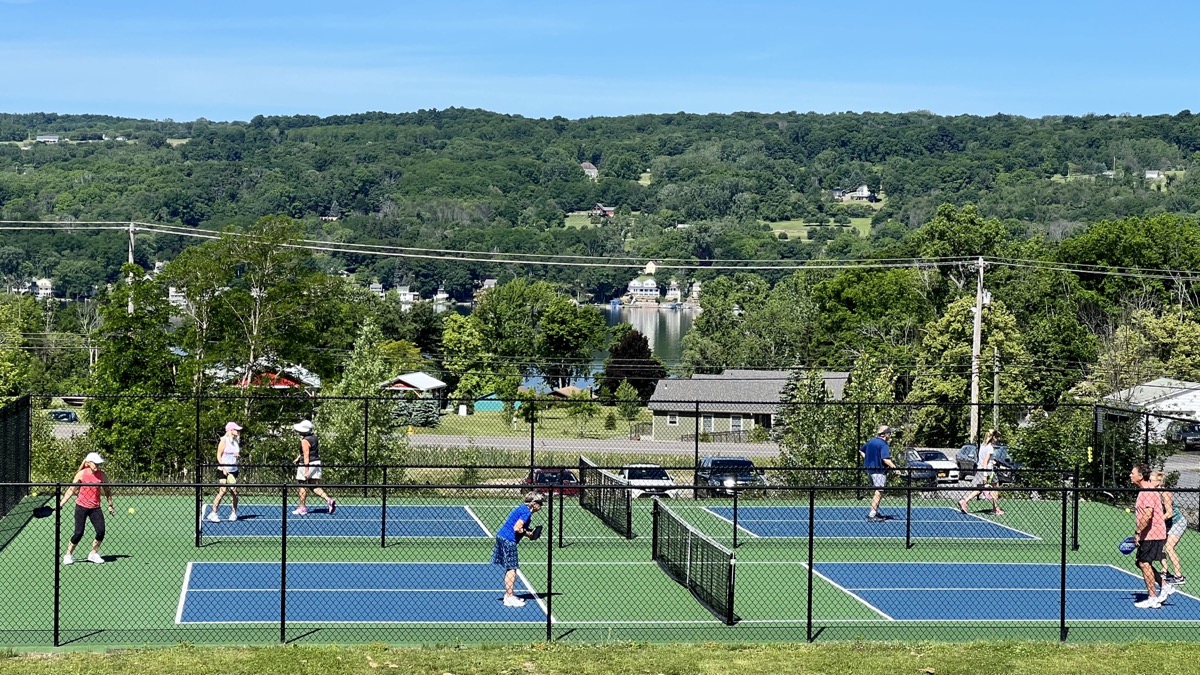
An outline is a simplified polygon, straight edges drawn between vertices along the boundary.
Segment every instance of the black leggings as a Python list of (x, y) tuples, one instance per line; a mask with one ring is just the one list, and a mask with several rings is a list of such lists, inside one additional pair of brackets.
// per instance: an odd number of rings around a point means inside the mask
[(105, 521), (103, 512), (100, 507), (92, 508), (87, 508), (77, 505), (75, 505), (74, 520), (75, 526), (74, 533), (70, 540), (72, 545), (76, 545), (82, 540), (84, 533), (85, 521), (89, 519), (91, 520), (95, 534), (95, 540), (98, 542), (103, 542), (105, 535)]

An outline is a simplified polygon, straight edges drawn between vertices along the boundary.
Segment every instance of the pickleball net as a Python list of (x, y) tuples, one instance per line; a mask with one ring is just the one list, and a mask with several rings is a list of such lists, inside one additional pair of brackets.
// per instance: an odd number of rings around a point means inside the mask
[[(594, 514), (610, 528), (627, 539), (633, 539), (632, 508), (632, 492), (628, 487), (628, 483), (612, 473), (599, 468), (596, 464), (581, 456), (579, 460), (580, 506)], [(588, 489), (596, 485), (603, 489)]]
[(704, 605), (727, 625), (733, 625), (736, 620), (734, 613), (735, 575), (735, 554), (667, 508), (660, 500), (654, 499), (653, 507), (652, 557), (668, 575), (684, 586)]

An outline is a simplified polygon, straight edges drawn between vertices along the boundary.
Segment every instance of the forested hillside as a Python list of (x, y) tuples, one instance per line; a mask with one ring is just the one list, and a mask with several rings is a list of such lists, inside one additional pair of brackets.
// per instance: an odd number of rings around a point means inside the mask
[[(868, 256), (932, 219), (939, 204), (977, 204), (981, 216), (999, 218), (1015, 240), (1043, 234), (1052, 241), (1076, 233), (1097, 220), (1168, 213), (1195, 215), (1200, 207), (1200, 152), (1200, 118), (1188, 112), (1150, 117), (944, 117), (926, 113), (658, 115), (581, 119), (530, 119), (475, 110), (451, 109), (398, 114), (372, 113), (331, 117), (257, 117), (248, 122), (150, 121), (90, 115), (0, 114), (0, 216), (8, 220), (134, 220), (206, 227), (245, 226), (266, 215), (286, 215), (306, 221), (310, 236), (329, 240), (465, 250), (685, 259), (803, 259)], [(63, 294), (80, 298), (116, 276), (125, 251), (117, 237), (7, 234), (0, 250), (0, 274), (58, 277)], [(427, 297), (443, 282), (451, 295), (466, 300), (480, 277), (506, 273), (495, 266), (340, 257), (327, 262), (378, 278), (387, 286), (408, 282)], [(538, 268), (532, 273), (604, 300), (620, 292), (629, 272)], [(142, 266), (174, 257), (184, 242), (151, 236), (138, 246)], [(833, 189), (865, 185), (881, 200), (872, 204), (835, 202)], [(565, 218), (597, 203), (616, 207), (613, 219)], [(31, 142), (37, 135), (62, 135), (58, 144)], [(587, 161), (600, 173), (593, 181), (579, 167)]]

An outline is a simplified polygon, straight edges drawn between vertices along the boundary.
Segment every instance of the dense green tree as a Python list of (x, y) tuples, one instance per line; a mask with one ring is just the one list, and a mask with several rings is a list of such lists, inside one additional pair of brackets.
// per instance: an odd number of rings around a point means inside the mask
[[(599, 382), (600, 388), (614, 393), (619, 400), (628, 395), (631, 389), (637, 399), (643, 404), (648, 401), (659, 381), (667, 375), (665, 364), (653, 354), (646, 337), (628, 324), (621, 324), (615, 331), (615, 336), (604, 365), (603, 375)], [(627, 387), (623, 395), (622, 386)]]

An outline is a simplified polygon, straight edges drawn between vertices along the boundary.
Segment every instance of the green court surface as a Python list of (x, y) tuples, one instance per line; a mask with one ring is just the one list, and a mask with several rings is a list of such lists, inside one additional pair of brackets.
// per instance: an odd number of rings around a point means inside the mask
[[(910, 541), (888, 536), (823, 536), (841, 529), (819, 530), (811, 549), (817, 566), (880, 577), (871, 585), (912, 588), (901, 603), (920, 608), (918, 619), (888, 619), (861, 594), (843, 589), (829, 573), (812, 575), (810, 616), (807, 524), (788, 523), (781, 536), (761, 536), (783, 518), (743, 519), (750, 513), (808, 514), (807, 493), (792, 493), (796, 499), (741, 500), (736, 558), (736, 624), (729, 627), (651, 560), (651, 501), (634, 502), (634, 539), (622, 539), (570, 496), (535, 516), (535, 524), (554, 518), (542, 540), (520, 543), (522, 575), (553, 617), (548, 636), (561, 641), (803, 641), (813, 639), (971, 640), (986, 639), (1060, 639), (1058, 619), (1012, 619), (1004, 610), (1023, 601), (1022, 596), (991, 588), (963, 595), (957, 569), (1021, 570), (1017, 565), (1058, 566), (1062, 555), (1062, 506), (1058, 499), (1007, 499), (1007, 515), (972, 514), (978, 530), (968, 538), (916, 537)], [(140, 494), (116, 494), (117, 513), (109, 518), (103, 566), (83, 562), (61, 567), (56, 557), (56, 516), (28, 517), (46, 499), (29, 497), (0, 524), (0, 595), (0, 640), (15, 647), (52, 645), (58, 574), (59, 645), (87, 648), (155, 644), (242, 644), (292, 642), (486, 643), (543, 641), (548, 637), (544, 610), (540, 622), (494, 621), (443, 623), (414, 619), (412, 623), (288, 622), (282, 636), (279, 623), (179, 623), (190, 562), (250, 562), (279, 564), (284, 544), (279, 536), (241, 536), (234, 523), (216, 528), (196, 547), (195, 495), (189, 490), (145, 488)], [(494, 533), (517, 502), (516, 490), (488, 489), (459, 494), (388, 494), (388, 507), (467, 507), (486, 531), (468, 536), (300, 536), (286, 540), (287, 562), (426, 563), (490, 563)], [(1071, 550), (1073, 522), (1067, 524), (1067, 564), (1133, 571), (1133, 558), (1120, 555), (1115, 544), (1132, 530), (1132, 516), (1121, 509), (1084, 501), (1079, 508), (1079, 550)], [(1190, 615), (1147, 610), (1133, 621), (1116, 611), (1111, 620), (1090, 615), (1068, 621), (1070, 640), (1194, 639), (1196, 625)], [(725, 514), (731, 500), (668, 500), (667, 506), (721, 544), (732, 547), (734, 528)], [(502, 570), (488, 566), (496, 585), (475, 596), (446, 593), (444, 602), (499, 603)], [(943, 498), (913, 505), (934, 522), (954, 522), (955, 502)], [(817, 498), (818, 514), (866, 511), (866, 501)], [(1121, 588), (1105, 589), (1105, 595), (1086, 599), (1124, 610), (1133, 600)], [(341, 493), (339, 507), (377, 508), (380, 497)], [(244, 503), (282, 509), (281, 494), (242, 497)], [(71, 505), (61, 513), (59, 539), (63, 551), (73, 528)], [(1197, 569), (1193, 542), (1185, 536), (1180, 549), (1186, 569)], [(888, 498), (886, 510), (904, 515), (904, 499)], [(90, 525), (75, 557), (82, 562), (91, 539)], [(244, 602), (237, 591), (228, 591), (217, 604)], [(858, 532), (862, 526), (846, 516), (844, 530)], [(331, 587), (353, 585), (354, 579), (331, 579)], [(407, 616), (403, 599), (397, 599), (396, 616)], [(344, 596), (329, 593), (329, 604), (348, 602)], [(1199, 601), (1180, 593), (1180, 606)], [(311, 513), (312, 523), (329, 514)], [(1142, 583), (1130, 575), (1132, 590)]]

